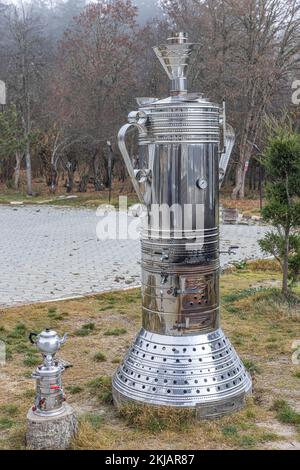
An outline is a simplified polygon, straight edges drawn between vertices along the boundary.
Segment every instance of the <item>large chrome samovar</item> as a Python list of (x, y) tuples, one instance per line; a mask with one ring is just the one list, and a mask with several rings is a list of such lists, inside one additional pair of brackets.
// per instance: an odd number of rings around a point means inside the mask
[[(120, 406), (125, 401), (133, 401), (147, 404), (191, 408), (196, 409), (199, 418), (218, 417), (241, 408), (247, 393), (251, 391), (251, 380), (236, 352), (220, 327), (219, 277), (220, 273), (219, 228), (219, 187), (223, 180), (235, 139), (233, 129), (226, 124), (224, 105), (222, 109), (199, 94), (187, 94), (187, 73), (195, 45), (188, 42), (187, 33), (177, 33), (164, 44), (154, 50), (172, 82), (171, 95), (168, 99), (138, 98), (139, 110), (129, 114), (129, 123), (119, 131), (119, 146), (135, 189), (141, 201), (147, 208), (147, 216), (142, 231), (142, 329), (113, 379), (113, 394), (116, 405)], [(137, 128), (139, 132), (139, 168), (135, 169), (126, 148), (125, 137), (130, 128)]]

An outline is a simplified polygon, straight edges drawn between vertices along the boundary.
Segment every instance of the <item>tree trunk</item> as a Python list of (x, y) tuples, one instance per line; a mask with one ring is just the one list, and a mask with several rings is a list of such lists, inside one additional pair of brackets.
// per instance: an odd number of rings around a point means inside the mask
[(16, 191), (17, 190), (19, 189), (20, 171), (21, 164), (23, 157), (23, 155), (19, 153), (16, 153), (15, 157), (16, 159), (15, 175), (14, 182)]
[(27, 145), (25, 160), (26, 158), (26, 168), (27, 186), (27, 193), (30, 197), (31, 196), (33, 195), (32, 182), (32, 174), (31, 161), (31, 157), (29, 145)]
[(235, 179), (236, 183), (232, 193), (232, 199), (236, 200), (239, 199), (244, 199), (245, 197), (245, 190), (246, 178), (249, 166), (250, 160), (251, 155), (247, 152), (247, 153), (244, 158), (241, 158), (241, 160), (238, 164), (236, 170), (236, 177)]
[(286, 231), (285, 229), (285, 248), (284, 252), (283, 269), (283, 277), (282, 292), (284, 296), (287, 296), (289, 291), (288, 288), (288, 280), (289, 260), (289, 247), (290, 249), (289, 242), (289, 237), (290, 233), (288, 228)]
[(54, 164), (51, 164), (51, 192), (54, 194), (56, 191), (58, 179), (58, 174), (56, 168)]
[(81, 177), (78, 188), (78, 192), (83, 193), (87, 192), (87, 190), (89, 179), (89, 175), (87, 174)]

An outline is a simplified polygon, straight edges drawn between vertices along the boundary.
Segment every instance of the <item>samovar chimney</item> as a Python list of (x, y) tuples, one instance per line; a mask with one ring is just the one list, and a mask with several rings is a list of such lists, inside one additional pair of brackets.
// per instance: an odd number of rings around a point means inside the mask
[(183, 32), (174, 33), (173, 36), (167, 39), (167, 43), (153, 48), (154, 51), (171, 81), (171, 95), (181, 95), (187, 93), (187, 79), (192, 59), (196, 50), (198, 49), (198, 44), (188, 43), (188, 34)]

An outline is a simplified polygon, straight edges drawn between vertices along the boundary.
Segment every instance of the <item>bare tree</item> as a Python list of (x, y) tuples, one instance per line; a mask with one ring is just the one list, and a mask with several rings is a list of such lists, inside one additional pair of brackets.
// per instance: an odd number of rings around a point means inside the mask
[[(86, 157), (84, 161), (79, 158), (82, 164), (82, 177), (85, 181), (81, 188), (85, 189), (88, 172), (94, 179), (96, 188), (100, 186), (99, 173), (104, 165), (105, 174), (108, 161), (105, 155), (108, 140), (112, 140), (116, 134), (128, 111), (128, 107), (135, 93), (137, 78), (135, 72), (135, 62), (140, 50), (135, 35), (137, 31), (136, 18), (136, 9), (131, 1), (112, 0), (88, 5), (84, 11), (75, 21), (74, 27), (67, 30), (64, 38), (60, 45), (60, 67), (56, 78), (55, 99), (59, 106), (62, 123), (82, 137), (83, 153)], [(107, 185), (108, 178), (103, 178)]]
[(200, 43), (199, 61), (196, 67), (194, 85), (198, 84), (214, 98), (219, 100), (223, 98), (228, 99), (231, 116), (237, 130), (236, 164), (235, 187), (233, 191), (233, 198), (243, 198), (245, 194), (245, 179), (255, 144), (261, 135), (263, 115), (272, 104), (272, 100), (282, 91), (293, 70), (297, 69), (299, 62), (300, 18), (300, 5), (299, 0), (162, 0), (163, 7), (175, 24), (190, 31), (194, 40)]
[(33, 130), (33, 114), (34, 106), (38, 100), (39, 94), (39, 84), (41, 80), (41, 71), (44, 65), (42, 46), (43, 42), (42, 33), (42, 26), (37, 18), (32, 14), (32, 7), (27, 5), (21, 0), (19, 6), (15, 6), (9, 10), (6, 19), (10, 35), (9, 52), (10, 58), (9, 67), (10, 87), (12, 98), (16, 103), (22, 118), (24, 137), (26, 141), (25, 162), (26, 160), (27, 191), (28, 195), (33, 195), (32, 180), (32, 168), (31, 145)]

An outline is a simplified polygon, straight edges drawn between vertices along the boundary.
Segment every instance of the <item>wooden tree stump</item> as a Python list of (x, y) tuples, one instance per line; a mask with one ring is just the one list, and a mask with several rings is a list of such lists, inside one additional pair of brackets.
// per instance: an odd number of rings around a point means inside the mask
[(72, 439), (75, 435), (77, 430), (77, 419), (73, 408), (69, 405), (65, 403), (65, 411), (60, 416), (50, 417), (44, 417), (35, 415), (31, 408), (27, 415), (26, 447), (33, 450), (64, 450), (69, 448)]

